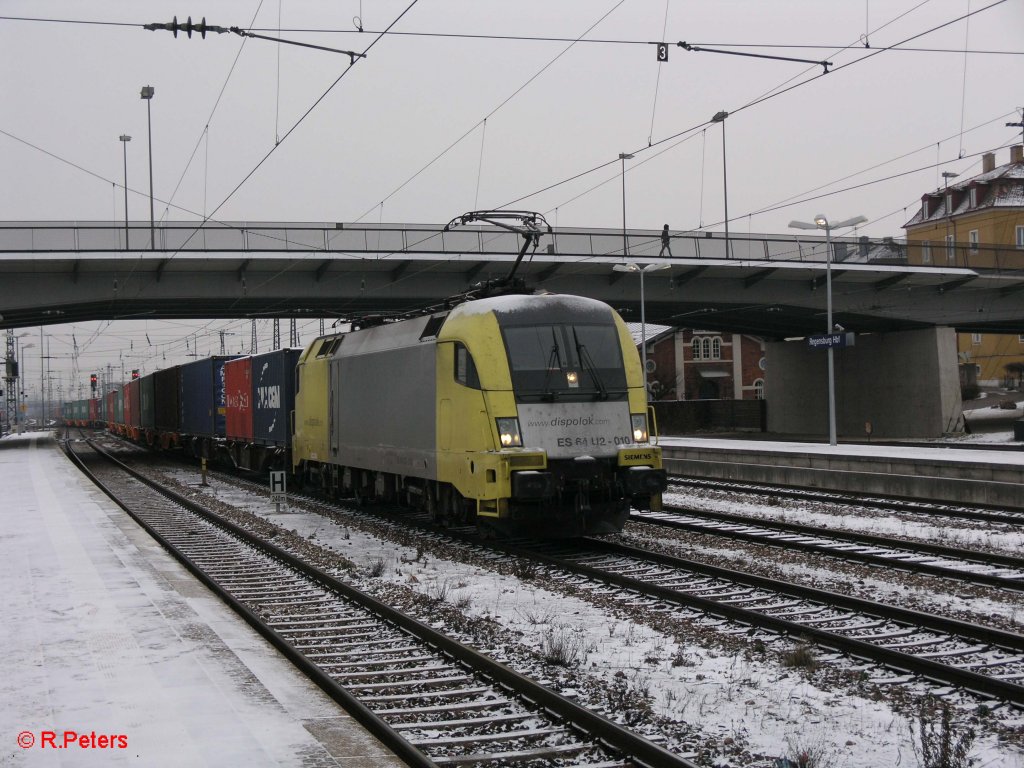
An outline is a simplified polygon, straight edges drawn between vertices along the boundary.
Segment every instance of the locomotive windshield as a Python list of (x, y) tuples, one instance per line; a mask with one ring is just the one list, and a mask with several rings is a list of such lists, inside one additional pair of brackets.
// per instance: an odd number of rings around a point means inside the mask
[(596, 399), (620, 399), (626, 395), (626, 381), (623, 360), (616, 327), (609, 324), (545, 324), (505, 327), (503, 333), (509, 359), (513, 386), (518, 400)]

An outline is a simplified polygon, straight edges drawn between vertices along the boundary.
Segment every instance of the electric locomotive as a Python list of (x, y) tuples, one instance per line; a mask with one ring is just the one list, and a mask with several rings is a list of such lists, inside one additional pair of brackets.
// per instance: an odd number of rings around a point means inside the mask
[(647, 401), (638, 353), (623, 320), (606, 303), (574, 295), (497, 295), (465, 302), (447, 311), (318, 338), (305, 349), (297, 365), (292, 465), (295, 476), (329, 494), (402, 502), (425, 508), (439, 521), (474, 522), (486, 533), (567, 536), (621, 531), (631, 506), (656, 509), (666, 484), (660, 449), (651, 443)]

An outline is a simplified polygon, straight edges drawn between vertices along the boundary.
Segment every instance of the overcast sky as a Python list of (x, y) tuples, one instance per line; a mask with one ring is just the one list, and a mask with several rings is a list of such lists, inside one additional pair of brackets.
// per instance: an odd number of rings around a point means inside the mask
[[(127, 157), (130, 219), (144, 221), (149, 216), (145, 84), (156, 88), (152, 106), (153, 179), (157, 219), (181, 220), (442, 223), (467, 210), (506, 206), (543, 212), (553, 225), (621, 228), (623, 199), (619, 152), (633, 153), (625, 174), (627, 224), (632, 228), (723, 229), (722, 127), (708, 120), (725, 110), (731, 232), (787, 233), (790, 219), (868, 217), (863, 234), (900, 237), (923, 192), (938, 187), (944, 169), (968, 176), (980, 171), (980, 154), (994, 150), (1001, 165), (1021, 130), (1004, 125), (1021, 119), (1023, 0), (813, 0), (795, 1), (600, 0), (338, 0), (319, 2), (220, 0), (205, 6), (163, 2), (3, 0), (0, 18), (0, 220), (124, 220), (122, 133), (132, 135)], [(152, 369), (185, 353), (183, 338), (192, 328), (229, 329), (248, 345), (249, 322), (181, 325), (156, 322), (115, 325), (96, 335), (97, 324), (52, 327), (57, 345), (79, 345), (82, 371), (131, 352), (133, 363)], [(214, 24), (368, 55), (350, 66), (350, 56), (226, 34), (188, 37), (140, 27), (190, 15)], [(833, 71), (822, 77), (823, 66), (683, 50), (676, 43), (831, 62)], [(668, 63), (658, 63), (653, 40), (670, 42)], [(12, 17), (102, 22), (93, 24), (16, 20)], [(200, 350), (220, 348), (215, 335), (201, 342)]]

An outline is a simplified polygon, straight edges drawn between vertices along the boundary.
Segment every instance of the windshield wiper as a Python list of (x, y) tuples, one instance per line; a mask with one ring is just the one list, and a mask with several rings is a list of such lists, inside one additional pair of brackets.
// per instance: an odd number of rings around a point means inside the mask
[(573, 335), (579, 359), (582, 366), (589, 374), (598, 390), (596, 399), (603, 400), (608, 399), (608, 393), (585, 346), (579, 342), (575, 327), (573, 327)]
[(548, 359), (543, 387), (543, 399), (552, 401), (557, 399), (558, 395), (553, 389), (549, 388), (550, 380), (553, 370), (562, 370), (560, 355), (560, 351), (555, 330), (556, 329), (552, 328), (552, 334), (553, 344)]

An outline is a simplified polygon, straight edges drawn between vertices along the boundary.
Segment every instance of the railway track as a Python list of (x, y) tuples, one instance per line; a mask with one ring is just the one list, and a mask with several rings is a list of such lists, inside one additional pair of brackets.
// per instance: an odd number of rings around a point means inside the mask
[[(580, 589), (620, 590), (650, 601), (653, 608), (671, 606), (692, 609), (747, 627), (763, 629), (777, 636), (797, 638), (861, 659), (944, 686), (961, 688), (986, 699), (996, 699), (1024, 709), (1024, 636), (974, 624), (712, 566), (595, 539), (582, 540), (580, 546), (545, 543), (482, 543), (470, 529), (438, 529), (423, 515), (403, 512), (369, 512), (407, 527), (414, 524), (440, 541), (455, 540), (489, 553), (496, 550), (535, 561), (550, 568), (554, 578), (579, 580)], [(302, 498), (311, 507), (337, 513), (338, 508), (317, 498)], [(231, 476), (230, 481), (266, 494), (266, 487)]]
[(65, 450), (91, 479), (246, 620), (410, 766), (482, 766), (489, 765), (622, 767), (638, 765), (695, 768), (693, 763), (588, 710), (437, 631), (351, 587), (297, 557), (142, 476), (92, 445), (79, 456), (84, 444), (65, 443)]
[(787, 523), (707, 510), (669, 506), (660, 512), (633, 512), (630, 519), (642, 523), (829, 556), (1006, 589), (1024, 590), (1024, 558), (983, 552), (851, 531), (841, 531), (799, 524)]
[(996, 698), (1024, 709), (1024, 636), (947, 618), (645, 551), (610, 542), (586, 538), (577, 546), (536, 545), (528, 547), (496, 545), (506, 551), (528, 557), (588, 581), (612, 585), (663, 603), (693, 608), (740, 624), (807, 641), (939, 683), (959, 687), (986, 698)]
[(997, 509), (965, 504), (952, 504), (874, 495), (859, 496), (846, 493), (799, 488), (789, 486), (746, 483), (696, 478), (670, 477), (667, 494), (693, 489), (734, 492), (760, 497), (781, 498), (846, 505), (890, 511), (978, 521), (1024, 525), (1024, 509)]

